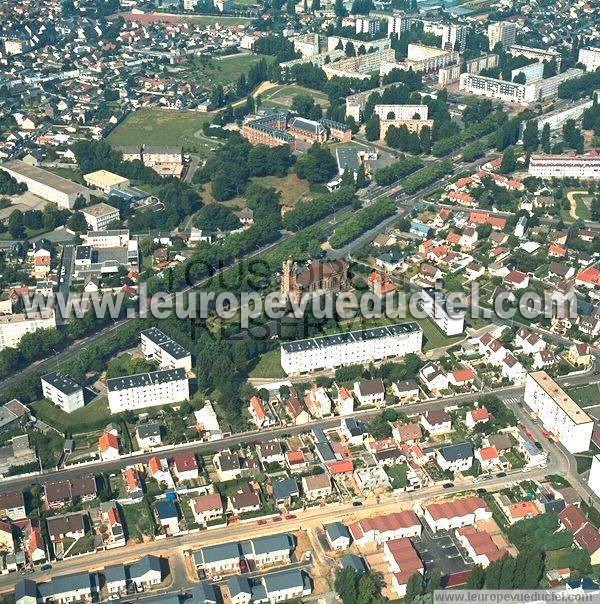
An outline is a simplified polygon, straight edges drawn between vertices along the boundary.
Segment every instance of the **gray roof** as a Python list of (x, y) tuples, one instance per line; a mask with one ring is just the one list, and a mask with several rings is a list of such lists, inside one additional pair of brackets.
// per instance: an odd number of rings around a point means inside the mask
[(155, 344), (161, 348), (171, 356), (176, 359), (183, 359), (191, 354), (183, 347), (156, 327), (151, 327), (141, 332), (141, 333)]
[(70, 592), (78, 591), (83, 593), (88, 592), (93, 592), (97, 589), (98, 583), (96, 575), (85, 572), (81, 572), (55, 577), (49, 582), (38, 584), (38, 590), (40, 595), (44, 601), (54, 596)]
[(214, 585), (210, 584), (206, 582), (199, 582), (201, 583), (193, 587), (192, 594), (192, 598), (191, 600), (192, 604), (215, 604), (217, 601), (217, 596)]
[(186, 379), (186, 374), (184, 369), (180, 368), (160, 371), (155, 371), (147, 373), (120, 377), (107, 380), (107, 387), (109, 392), (124, 390), (131, 388), (146, 386), (152, 384), (157, 384)]
[(304, 587), (304, 580), (302, 571), (295, 569), (289, 569), (278, 572), (270, 573), (263, 576), (263, 582), (268, 594), (271, 593), (290, 589), (296, 587)]
[(122, 581), (127, 581), (127, 575), (125, 567), (123, 564), (116, 564), (104, 568), (103, 574), (107, 583)]
[(368, 570), (366, 564), (362, 558), (354, 554), (349, 554), (339, 558), (343, 569), (344, 568), (350, 567), (355, 570), (357, 574), (362, 574)]
[(82, 387), (69, 377), (56, 372), (52, 372), (42, 376), (42, 379), (68, 396), (82, 390)]
[(324, 462), (335, 461), (336, 459), (335, 453), (334, 453), (332, 448), (329, 443), (316, 443), (316, 449), (319, 455)]
[(473, 448), (471, 444), (466, 442), (454, 444), (443, 447), (442, 446), (441, 453), (446, 461), (451, 462), (456, 461), (460, 459), (465, 459), (469, 458), (473, 456)]
[(422, 331), (420, 325), (415, 322), (405, 323), (348, 332), (343, 332), (326, 336), (282, 343), (281, 347), (285, 352), (292, 353), (300, 351), (315, 349), (323, 349), (332, 346), (348, 343), (375, 339), (379, 339), (405, 333), (406, 334)]
[(291, 551), (293, 544), (291, 537), (287, 534), (277, 534), (273, 535), (265, 536), (252, 539), (252, 545), (255, 554), (262, 554), (270, 552), (281, 551), (286, 550)]
[(217, 562), (224, 560), (239, 558), (241, 553), (239, 542), (234, 542), (232, 543), (226, 543), (209, 546), (202, 548), (202, 555), (205, 564)]
[(37, 585), (35, 581), (28, 579), (23, 579), (15, 585), (14, 596), (15, 601), (18, 602), (22, 598), (29, 597), (37, 599)]
[(135, 563), (129, 566), (129, 574), (132, 579), (141, 577), (150, 571), (156, 571), (160, 572), (162, 577), (162, 567), (160, 558), (152, 555), (147, 555)]
[(178, 514), (177, 509), (175, 505), (172, 501), (166, 500), (164, 501), (156, 501), (155, 506), (158, 517), (162, 520), (172, 518), (178, 518)]
[(273, 495), (275, 500), (280, 500), (289, 498), (294, 495), (298, 496), (299, 492), (297, 483), (292, 479), (288, 477), (284, 477), (273, 481)]
[(245, 577), (240, 575), (236, 575), (227, 580), (227, 585), (230, 592), (232, 598), (242, 593), (252, 594), (252, 588), (249, 580)]
[(346, 538), (350, 539), (350, 532), (346, 525), (340, 522), (334, 522), (326, 525), (325, 527), (329, 540), (333, 542), (334, 541), (339, 538)]
[(161, 435), (161, 426), (156, 423), (144, 423), (146, 424), (141, 424), (136, 427), (136, 432), (140, 438), (146, 438)]

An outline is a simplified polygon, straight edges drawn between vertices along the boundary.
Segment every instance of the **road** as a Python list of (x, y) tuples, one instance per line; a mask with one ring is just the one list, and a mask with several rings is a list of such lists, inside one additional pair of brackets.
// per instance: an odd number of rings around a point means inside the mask
[[(84, 465), (53, 470), (47, 470), (41, 475), (5, 477), (0, 483), (0, 493), (28, 487), (34, 484), (44, 484), (59, 480), (72, 479), (90, 473), (117, 472), (129, 465), (148, 462), (151, 457), (167, 457), (176, 453), (195, 452), (199, 454), (214, 451), (216, 447), (223, 449), (254, 441), (266, 441), (282, 438), (286, 435), (297, 435), (315, 428), (330, 429), (339, 425), (341, 417), (336, 416), (330, 418), (315, 420), (300, 426), (275, 427), (236, 434), (219, 441), (177, 445), (168, 450), (152, 453), (141, 453), (110, 461), (98, 461)], [(429, 410), (462, 403), (475, 402), (481, 397), (481, 391), (467, 394), (449, 396), (409, 405), (396, 405), (391, 407), (416, 415)], [(567, 381), (572, 386), (600, 383), (600, 378), (591, 370), (576, 376), (569, 376), (556, 380), (561, 384)], [(513, 385), (487, 392), (485, 394), (495, 394), (501, 398), (520, 397), (524, 391), (524, 385)], [(357, 410), (347, 417), (354, 417), (365, 422), (380, 413), (380, 409)]]
[[(490, 490), (501, 487), (512, 480), (531, 479), (541, 479), (548, 474), (571, 475), (572, 470), (569, 458), (552, 445), (547, 466), (526, 472), (516, 470), (508, 472), (506, 477), (497, 477), (474, 485), (467, 478), (446, 489), (441, 485), (435, 485), (408, 493), (386, 495), (378, 501), (373, 498), (366, 499), (361, 507), (354, 507), (351, 502), (329, 505), (325, 510), (320, 507), (294, 512), (296, 518), (276, 523), (272, 522), (260, 526), (254, 521), (223, 528), (170, 538), (164, 541), (155, 541), (132, 545), (75, 559), (56, 562), (50, 572), (43, 573), (37, 572), (28, 576), (37, 580), (46, 580), (58, 575), (84, 571), (97, 571), (113, 563), (129, 563), (147, 554), (169, 557), (174, 568), (184, 566), (182, 559), (184, 552), (208, 545), (236, 540), (243, 540), (258, 536), (314, 528), (332, 519), (347, 523), (369, 516), (394, 512), (401, 508), (408, 508), (419, 502), (429, 502), (438, 497), (457, 493), (478, 487)], [(0, 592), (10, 592), (21, 578), (17, 573), (0, 576)], [(189, 589), (192, 581), (179, 570), (170, 589)], [(540, 427), (530, 424), (532, 431), (537, 435)]]
[[(60, 276), (57, 294), (63, 297), (64, 301), (67, 299), (70, 291), (70, 284), (73, 267), (73, 259), (74, 247), (73, 243), (66, 243), (63, 247), (60, 268)], [(56, 320), (58, 325), (66, 323), (60, 313), (57, 313)]]

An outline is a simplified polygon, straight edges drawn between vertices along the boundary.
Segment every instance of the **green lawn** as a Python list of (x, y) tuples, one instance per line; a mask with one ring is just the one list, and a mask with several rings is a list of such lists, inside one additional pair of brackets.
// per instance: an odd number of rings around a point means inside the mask
[(199, 140), (195, 135), (196, 131), (202, 134), (202, 127), (205, 122), (212, 120), (213, 114), (188, 111), (177, 111), (152, 108), (143, 108), (132, 112), (109, 134), (108, 141), (114, 146), (137, 145), (145, 144), (150, 145), (182, 145), (187, 149), (193, 150), (206, 145), (205, 139)]
[(54, 167), (56, 168), (43, 168), (57, 175), (80, 184), (85, 185), (81, 171), (77, 168), (73, 169), (69, 168)]
[(155, 529), (153, 517), (150, 509), (146, 502), (142, 501), (141, 503), (124, 505), (122, 507), (128, 539), (133, 539), (138, 542), (142, 542), (144, 537), (153, 537), (155, 534)]
[(407, 466), (403, 462), (403, 464), (392, 466), (387, 467), (385, 470), (387, 474), (390, 479), (391, 485), (393, 489), (397, 489), (406, 487), (407, 481)]
[(600, 399), (600, 388), (598, 384), (590, 384), (570, 389), (567, 389), (567, 392), (580, 407), (587, 407), (598, 403)]
[(319, 104), (324, 108), (329, 105), (328, 96), (319, 91), (307, 88), (294, 84), (286, 84), (271, 88), (261, 94), (261, 105), (266, 106), (272, 106), (290, 108), (293, 100), (294, 96), (303, 94), (309, 95)]
[(99, 397), (88, 404), (84, 407), (69, 414), (65, 412), (49, 401), (45, 399), (35, 402), (30, 405), (36, 417), (61, 431), (72, 433), (83, 432), (92, 429), (96, 424), (110, 420), (111, 415), (106, 397)]
[(242, 73), (247, 74), (250, 68), (264, 58), (268, 63), (272, 63), (276, 57), (254, 54), (244, 53), (221, 58), (217, 57), (208, 59), (204, 58), (200, 58), (196, 59), (195, 63), (197, 70), (195, 74), (200, 84), (209, 88), (215, 84), (219, 84), (226, 85), (235, 83)]
[(260, 356), (258, 362), (250, 373), (250, 377), (259, 378), (272, 378), (276, 379), (285, 377), (285, 374), (281, 367), (280, 360), (280, 349), (276, 348)]

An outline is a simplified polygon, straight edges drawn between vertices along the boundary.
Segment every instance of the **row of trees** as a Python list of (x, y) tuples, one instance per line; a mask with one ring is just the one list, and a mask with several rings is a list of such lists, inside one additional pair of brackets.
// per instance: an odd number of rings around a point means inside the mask
[(329, 242), (333, 248), (338, 248), (355, 239), (361, 234), (367, 231), (386, 218), (394, 214), (397, 208), (395, 203), (391, 198), (385, 197), (380, 199), (371, 205), (357, 212), (348, 220), (336, 228), (329, 239)]
[(451, 158), (446, 158), (427, 167), (423, 168), (404, 178), (401, 183), (406, 193), (411, 194), (433, 183), (443, 176), (451, 173), (453, 168)]
[(424, 166), (423, 162), (418, 158), (410, 156), (401, 156), (400, 160), (388, 166), (379, 169), (375, 172), (374, 177), (375, 182), (379, 185), (386, 186), (410, 174)]
[(331, 213), (351, 203), (356, 199), (354, 187), (343, 187), (335, 191), (324, 195), (316, 199), (308, 201), (301, 201), (296, 204), (293, 210), (286, 213), (283, 219), (283, 225), (285, 229), (294, 230), (304, 228), (322, 219)]

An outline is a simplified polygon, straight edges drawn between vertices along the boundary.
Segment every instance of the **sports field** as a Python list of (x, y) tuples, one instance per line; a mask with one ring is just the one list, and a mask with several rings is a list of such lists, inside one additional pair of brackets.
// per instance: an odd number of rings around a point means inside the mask
[(325, 108), (329, 105), (328, 96), (321, 92), (293, 84), (288, 85), (279, 85), (273, 87), (261, 94), (261, 106), (281, 107), (290, 109), (294, 96), (303, 94), (308, 95), (314, 98), (315, 102)]
[[(213, 114), (188, 111), (179, 111), (150, 108), (143, 108), (132, 112), (109, 134), (108, 140), (112, 145), (117, 146), (145, 144), (150, 145), (183, 145), (187, 150), (206, 146), (206, 142), (201, 135), (203, 123), (212, 119)], [(196, 137), (194, 133), (199, 133)]]

